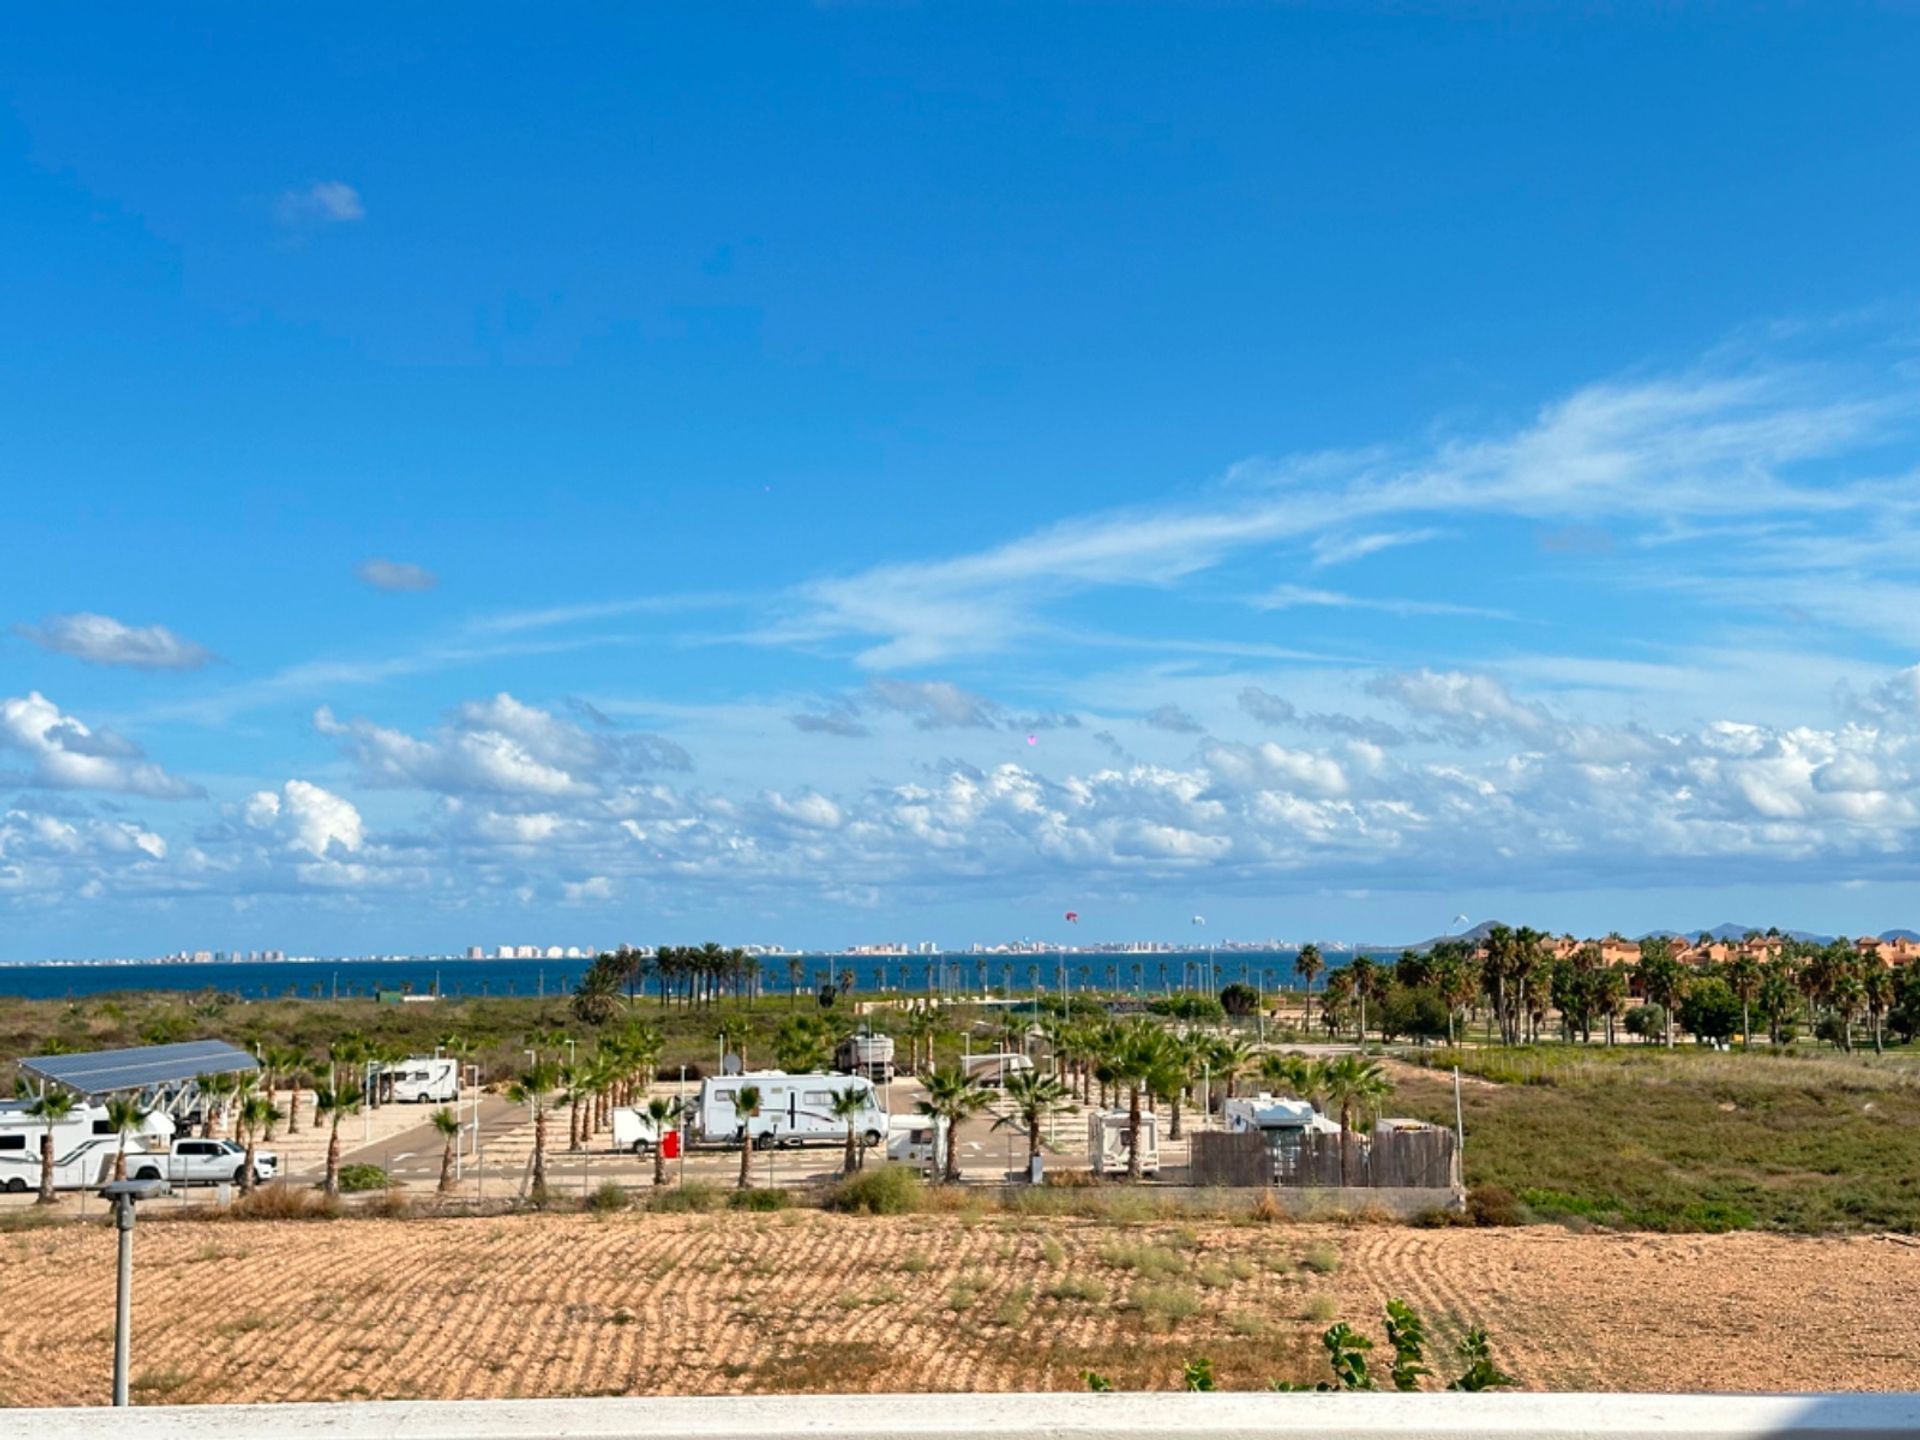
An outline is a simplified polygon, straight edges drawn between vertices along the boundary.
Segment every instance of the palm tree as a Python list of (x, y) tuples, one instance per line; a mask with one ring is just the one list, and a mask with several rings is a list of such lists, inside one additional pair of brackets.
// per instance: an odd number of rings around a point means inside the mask
[(1594, 980), (1593, 1001), (1605, 1020), (1605, 1042), (1610, 1047), (1615, 1043), (1615, 1021), (1627, 995), (1628, 987), (1626, 973), (1615, 965), (1596, 972)]
[(1042, 1131), (1046, 1121), (1054, 1112), (1068, 1104), (1071, 1098), (1067, 1088), (1056, 1075), (1039, 1071), (1013, 1073), (1003, 1083), (1003, 1093), (1012, 1105), (1012, 1110), (995, 1118), (993, 1129), (1024, 1127), (1029, 1148), (1028, 1165), (1030, 1173), (1034, 1160), (1042, 1151)]
[(1305, 991), (1303, 1029), (1311, 1033), (1312, 986), (1314, 981), (1326, 968), (1320, 949), (1316, 944), (1309, 942), (1301, 947), (1294, 963), (1294, 972), (1303, 982)]
[(506, 1096), (512, 1103), (529, 1105), (534, 1117), (534, 1143), (529, 1194), (536, 1204), (544, 1203), (546, 1196), (546, 1138), (548, 1101), (558, 1082), (559, 1067), (553, 1061), (538, 1061), (522, 1071), (507, 1088)]
[(1328, 1103), (1338, 1109), (1342, 1131), (1342, 1184), (1350, 1183), (1350, 1141), (1356, 1110), (1375, 1108), (1392, 1090), (1392, 1084), (1379, 1064), (1355, 1054), (1339, 1056), (1324, 1067), (1324, 1084)]
[(847, 1127), (842, 1173), (850, 1175), (862, 1165), (860, 1139), (856, 1124), (871, 1103), (872, 1092), (870, 1086), (852, 1085), (836, 1093), (830, 1102), (830, 1113)]
[(656, 1188), (663, 1187), (666, 1182), (664, 1147), (661, 1143), (671, 1123), (676, 1121), (678, 1112), (675, 1102), (665, 1097), (655, 1096), (647, 1101), (647, 1114), (654, 1124), (655, 1138), (653, 1149), (653, 1183)]
[(223, 1120), (227, 1102), (237, 1089), (236, 1077), (230, 1073), (204, 1074), (196, 1076), (195, 1084), (202, 1098), (201, 1138), (212, 1138), (219, 1122)]
[(936, 1121), (945, 1120), (947, 1125), (946, 1153), (942, 1176), (943, 1182), (954, 1183), (961, 1179), (958, 1158), (959, 1128), (962, 1122), (986, 1106), (987, 1096), (983, 1087), (957, 1065), (932, 1068), (925, 1077), (926, 1096), (915, 1104), (919, 1113)]
[(241, 1098), (236, 1111), (236, 1125), (245, 1138), (241, 1190), (244, 1195), (252, 1193), (256, 1185), (255, 1159), (257, 1139), (260, 1132), (282, 1117), (282, 1113), (273, 1104), (268, 1094), (250, 1093)]
[[(267, 1086), (269, 1097), (274, 1093), (276, 1080), (284, 1080), (289, 1093), (289, 1101), (286, 1116), (288, 1135), (299, 1131), (300, 1082), (307, 1063), (307, 1056), (304, 1050), (295, 1045), (269, 1045), (263, 1048), (262, 1061), (266, 1071)], [(265, 1137), (269, 1142), (275, 1138), (270, 1127)]]
[(1741, 1003), (1743, 1050), (1751, 1050), (1751, 1027), (1750, 1018), (1751, 1006), (1760, 989), (1761, 975), (1757, 962), (1749, 955), (1739, 955), (1730, 961), (1725, 968), (1724, 978)]
[(442, 1160), (436, 1193), (444, 1195), (452, 1189), (455, 1149), (462, 1127), (459, 1117), (451, 1107), (443, 1106), (431, 1113), (430, 1122), (444, 1142)]
[(107, 1124), (118, 1140), (112, 1179), (119, 1181), (126, 1179), (126, 1146), (130, 1136), (137, 1134), (151, 1112), (143, 1108), (135, 1098), (117, 1096), (108, 1099), (105, 1106)]
[(1129, 1104), (1128, 1128), (1128, 1175), (1130, 1180), (1140, 1181), (1143, 1169), (1140, 1143), (1142, 1093), (1149, 1081), (1166, 1063), (1166, 1036), (1157, 1025), (1141, 1017), (1114, 1028), (1107, 1049), (1106, 1060), (1114, 1080), (1127, 1088)]
[(67, 1091), (43, 1090), (27, 1108), (26, 1114), (45, 1126), (41, 1141), (41, 1172), (37, 1205), (53, 1205), (56, 1200), (54, 1185), (54, 1129), (71, 1115), (76, 1105), (76, 1098)]
[(1233, 1098), (1237, 1078), (1255, 1063), (1253, 1047), (1237, 1036), (1217, 1038), (1207, 1047), (1202, 1057), (1206, 1062), (1212, 1075), (1224, 1080), (1226, 1098)]
[(340, 1161), (339, 1129), (342, 1119), (359, 1112), (363, 1097), (358, 1083), (350, 1081), (339, 1085), (331, 1084), (315, 1088), (315, 1117), (326, 1117), (329, 1123), (329, 1139), (326, 1157), (323, 1190), (329, 1196), (337, 1196)]
[(1381, 972), (1376, 962), (1366, 955), (1357, 955), (1349, 962), (1348, 971), (1352, 978), (1353, 992), (1358, 1002), (1358, 1019), (1357, 1042), (1364, 1044), (1367, 1027), (1367, 1004), (1369, 999), (1375, 997), (1380, 992)]
[(1897, 997), (1897, 987), (1893, 973), (1876, 959), (1867, 961), (1867, 968), (1862, 978), (1865, 1002), (1872, 1026), (1875, 1054), (1883, 1054), (1883, 1032), (1885, 1016)]
[(751, 1188), (750, 1168), (753, 1149), (751, 1122), (760, 1112), (763, 1096), (758, 1085), (743, 1085), (733, 1099), (736, 1113), (741, 1122), (740, 1138), (741, 1152), (737, 1189), (744, 1190)]

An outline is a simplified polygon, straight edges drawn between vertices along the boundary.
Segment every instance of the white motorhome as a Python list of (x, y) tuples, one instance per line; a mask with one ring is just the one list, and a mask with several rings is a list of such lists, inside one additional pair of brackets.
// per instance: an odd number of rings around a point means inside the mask
[(886, 1160), (911, 1165), (927, 1175), (937, 1174), (943, 1165), (948, 1134), (948, 1123), (944, 1117), (891, 1115), (886, 1148)]
[(877, 1084), (886, 1084), (895, 1077), (895, 1045), (892, 1037), (884, 1034), (864, 1034), (846, 1037), (835, 1050), (834, 1067), (844, 1073), (863, 1077)]
[[(1124, 1175), (1129, 1172), (1128, 1111), (1123, 1109), (1105, 1112), (1094, 1111), (1088, 1115), (1088, 1150), (1092, 1172), (1096, 1175)], [(1157, 1175), (1159, 1170), (1158, 1131), (1158, 1116), (1150, 1111), (1143, 1111), (1140, 1117), (1139, 1137), (1140, 1165), (1142, 1175)]]
[(411, 1057), (404, 1061), (383, 1068), (382, 1076), (389, 1084), (393, 1102), (430, 1104), (455, 1102), (459, 1097), (459, 1061), (452, 1057)]
[(1231, 1133), (1261, 1133), (1277, 1165), (1284, 1172), (1299, 1151), (1303, 1136), (1310, 1134), (1341, 1134), (1341, 1125), (1316, 1111), (1310, 1101), (1263, 1094), (1228, 1098), (1223, 1105), (1223, 1117), (1226, 1129)]
[(966, 1056), (962, 1062), (963, 1070), (968, 1076), (989, 1087), (1002, 1087), (1009, 1075), (1033, 1072), (1033, 1061), (1025, 1054), (1006, 1052)]
[[(108, 1122), (104, 1105), (77, 1104), (66, 1119), (53, 1126), (56, 1189), (93, 1187), (111, 1178), (113, 1160), (121, 1141)], [(39, 1187), (41, 1139), (48, 1132), (45, 1124), (28, 1113), (29, 1100), (0, 1101), (0, 1190), (20, 1192)], [(151, 1149), (166, 1150), (174, 1133), (174, 1122), (164, 1112), (148, 1112), (137, 1132), (127, 1138), (126, 1151), (131, 1157)]]
[(834, 1074), (789, 1074), (778, 1070), (705, 1079), (700, 1088), (696, 1118), (700, 1134), (709, 1142), (734, 1143), (742, 1137), (743, 1121), (734, 1103), (742, 1087), (755, 1086), (760, 1094), (759, 1110), (745, 1125), (748, 1139), (755, 1147), (844, 1144), (849, 1126), (830, 1110), (836, 1096), (851, 1089), (864, 1093), (866, 1103), (851, 1125), (867, 1146), (880, 1145), (888, 1133), (889, 1118), (872, 1083), (863, 1077)]

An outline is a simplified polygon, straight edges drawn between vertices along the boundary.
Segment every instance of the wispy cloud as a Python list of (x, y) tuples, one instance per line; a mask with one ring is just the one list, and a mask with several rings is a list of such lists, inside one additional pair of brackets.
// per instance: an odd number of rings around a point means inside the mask
[(1443, 537), (1446, 532), (1433, 526), (1416, 529), (1318, 537), (1312, 544), (1313, 562), (1316, 568), (1324, 568), (1347, 563), (1393, 548), (1422, 544)]
[(1757, 363), (1734, 373), (1701, 370), (1587, 386), (1505, 434), (1449, 438), (1418, 452), (1321, 455), (1234, 470), (1232, 481), (1180, 504), (1071, 518), (989, 549), (942, 559), (892, 563), (800, 587), (783, 618), (754, 637), (768, 644), (855, 640), (858, 664), (884, 670), (1009, 650), (1050, 634), (1049, 608), (1091, 589), (1172, 588), (1188, 577), (1254, 551), (1294, 548), (1325, 564), (1436, 536), (1447, 517), (1501, 516), (1549, 525), (1601, 525), (1638, 531), (1685, 523), (1728, 523), (1803, 517), (1867, 517), (1905, 503), (1880, 482), (1834, 478), (1827, 463), (1913, 427), (1920, 394), (1889, 377), (1863, 381), (1814, 368)]
[(1253, 599), (1254, 606), (1264, 610), (1277, 610), (1299, 607), (1316, 607), (1363, 610), (1405, 616), (1454, 616), (1509, 620), (1517, 618), (1512, 613), (1500, 609), (1437, 601), (1426, 601), (1375, 596), (1356, 596), (1340, 592), (1288, 584), (1276, 587)]
[(304, 188), (290, 189), (281, 194), (275, 208), (276, 219), (287, 228), (310, 228), (315, 226), (356, 222), (364, 218), (365, 211), (360, 194), (354, 186), (338, 180), (316, 181)]
[(45, 649), (93, 664), (149, 670), (191, 670), (201, 668), (215, 658), (210, 651), (161, 625), (130, 626), (110, 616), (81, 612), (48, 617), (39, 626), (17, 625), (15, 631)]
[(420, 592), (435, 588), (439, 582), (438, 576), (420, 565), (375, 557), (364, 561), (355, 569), (356, 576), (364, 583), (376, 589), (392, 592)]

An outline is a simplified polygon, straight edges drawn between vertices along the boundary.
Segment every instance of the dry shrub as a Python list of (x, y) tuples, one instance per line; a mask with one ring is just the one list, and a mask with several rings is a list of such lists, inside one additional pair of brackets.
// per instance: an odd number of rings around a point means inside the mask
[(1255, 1199), (1249, 1212), (1252, 1219), (1262, 1223), (1278, 1223), (1291, 1218), (1272, 1189), (1263, 1189)]
[(1468, 1193), (1467, 1202), (1468, 1214), (1475, 1225), (1495, 1227), (1526, 1225), (1528, 1217), (1525, 1207), (1508, 1187), (1496, 1184), (1483, 1184), (1472, 1187)]
[(823, 1208), (837, 1213), (863, 1215), (895, 1215), (912, 1213), (926, 1207), (928, 1190), (916, 1171), (904, 1165), (884, 1165), (843, 1178), (830, 1188), (823, 1201)]
[(330, 1220), (339, 1218), (343, 1212), (339, 1200), (316, 1189), (298, 1188), (282, 1182), (257, 1188), (251, 1194), (239, 1196), (229, 1207), (204, 1211), (199, 1218), (246, 1220)]

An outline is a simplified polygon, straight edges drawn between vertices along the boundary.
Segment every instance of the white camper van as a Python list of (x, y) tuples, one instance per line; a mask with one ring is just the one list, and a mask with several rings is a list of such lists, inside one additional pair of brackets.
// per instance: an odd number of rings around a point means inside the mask
[(389, 1084), (394, 1103), (438, 1104), (457, 1101), (459, 1097), (459, 1061), (452, 1057), (411, 1057), (406, 1060), (384, 1068), (382, 1074)]
[[(1096, 1175), (1126, 1175), (1129, 1169), (1128, 1136), (1129, 1113), (1126, 1109), (1102, 1113), (1095, 1111), (1088, 1115), (1088, 1150), (1092, 1172)], [(1144, 1110), (1140, 1117), (1139, 1142), (1142, 1175), (1157, 1175), (1159, 1170), (1158, 1133), (1158, 1115)]]
[(1003, 1086), (1009, 1075), (1033, 1072), (1034, 1066), (1030, 1058), (1024, 1054), (1008, 1052), (964, 1056), (962, 1063), (964, 1072), (983, 1085), (997, 1088)]
[(846, 1074), (861, 1076), (877, 1084), (886, 1084), (895, 1077), (895, 1047), (893, 1037), (883, 1034), (861, 1034), (847, 1037), (841, 1041), (835, 1051), (834, 1064), (836, 1069)]
[[(661, 1143), (662, 1129), (642, 1107), (616, 1107), (610, 1112), (611, 1139), (614, 1149), (631, 1151), (634, 1155), (647, 1156)], [(675, 1121), (670, 1118), (665, 1127), (669, 1132), (675, 1128)]]
[(697, 1118), (700, 1135), (709, 1142), (732, 1143), (741, 1137), (743, 1122), (736, 1109), (735, 1098), (744, 1085), (759, 1088), (760, 1110), (751, 1118), (748, 1138), (755, 1147), (844, 1144), (849, 1124), (835, 1117), (830, 1108), (836, 1095), (854, 1088), (865, 1093), (866, 1104), (851, 1124), (867, 1146), (877, 1146), (887, 1137), (889, 1117), (872, 1083), (863, 1077), (834, 1074), (789, 1074), (778, 1070), (704, 1079), (699, 1092)]
[(1263, 1094), (1229, 1098), (1223, 1103), (1223, 1119), (1229, 1133), (1261, 1133), (1280, 1173), (1288, 1174), (1300, 1149), (1303, 1136), (1311, 1134), (1340, 1135), (1341, 1129), (1338, 1123), (1317, 1112), (1309, 1101)]
[[(104, 1105), (77, 1104), (67, 1118), (53, 1127), (54, 1182), (57, 1189), (93, 1187), (111, 1178), (114, 1157), (120, 1148), (120, 1139), (108, 1123)], [(48, 1127), (28, 1113), (28, 1100), (0, 1101), (0, 1190), (22, 1192), (39, 1187), (41, 1141)], [(167, 1150), (175, 1129), (172, 1118), (158, 1111), (147, 1114), (138, 1132), (127, 1139), (126, 1152), (131, 1157), (152, 1150)]]

